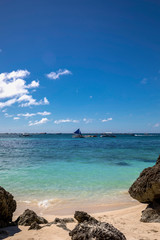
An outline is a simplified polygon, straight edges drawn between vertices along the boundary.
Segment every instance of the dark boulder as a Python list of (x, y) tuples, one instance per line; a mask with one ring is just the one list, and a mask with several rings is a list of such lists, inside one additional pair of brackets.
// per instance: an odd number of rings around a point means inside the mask
[(142, 171), (140, 175), (137, 179), (132, 185), (129, 190), (129, 194), (135, 199), (142, 203), (148, 203), (148, 205), (144, 211), (142, 211), (142, 215), (140, 221), (145, 222), (160, 222), (160, 155), (155, 165), (152, 167), (147, 168)]
[(28, 230), (38, 230), (42, 228), (37, 222), (33, 222), (30, 226)]
[(0, 228), (8, 226), (11, 221), (12, 223), (12, 220), (13, 214), (16, 209), (16, 201), (12, 198), (15, 198), (8, 192), (3, 188), (0, 185)]
[(147, 206), (145, 210), (142, 211), (142, 215), (140, 221), (143, 222), (160, 222), (160, 201), (155, 200)]
[(34, 211), (27, 209), (26, 209), (23, 214), (18, 217), (16, 221), (18, 225), (31, 226), (31, 224), (35, 223), (40, 224), (44, 224), (48, 223), (48, 221), (42, 217), (39, 217)]
[(79, 222), (77, 223), (81, 223), (85, 221), (89, 222), (93, 222), (97, 223), (99, 221), (97, 220), (93, 217), (91, 217), (88, 213), (81, 211), (75, 211), (74, 218)]
[(142, 203), (151, 203), (156, 199), (160, 199), (160, 155), (155, 165), (152, 167), (147, 168), (142, 171), (140, 175), (137, 179), (132, 185), (129, 190), (129, 194), (135, 199)]
[(75, 214), (76, 218), (78, 215), (78, 219), (79, 223), (77, 225), (69, 234), (70, 235), (72, 240), (93, 240), (91, 239), (100, 240), (126, 240), (125, 236), (117, 229), (110, 224), (109, 223), (101, 222), (92, 217), (86, 213), (84, 212), (76, 212)]

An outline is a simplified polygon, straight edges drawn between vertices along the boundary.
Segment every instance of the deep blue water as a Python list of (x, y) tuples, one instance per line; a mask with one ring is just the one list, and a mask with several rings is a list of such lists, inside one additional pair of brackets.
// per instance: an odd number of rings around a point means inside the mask
[(80, 199), (100, 199), (104, 200), (110, 196), (114, 197), (117, 193), (121, 193), (125, 192), (143, 169), (154, 164), (160, 152), (160, 135), (146, 136), (141, 136), (119, 135), (115, 138), (86, 138), (80, 139), (72, 138), (71, 134), (53, 135), (33, 135), (30, 137), (20, 137), (17, 135), (0, 135), (0, 185), (12, 193), (20, 200), (28, 200), (39, 199), (39, 200), (52, 199), (75, 200)]

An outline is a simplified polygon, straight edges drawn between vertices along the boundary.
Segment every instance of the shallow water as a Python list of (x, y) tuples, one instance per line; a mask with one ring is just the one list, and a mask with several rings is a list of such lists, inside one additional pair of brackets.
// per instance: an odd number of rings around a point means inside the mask
[(68, 202), (75, 204), (82, 202), (89, 201), (101, 204), (105, 202), (120, 201), (126, 198), (126, 192), (132, 183), (143, 169), (154, 164), (160, 152), (159, 148), (160, 144), (160, 135), (146, 136), (141, 136), (119, 135), (115, 138), (84, 138), (80, 139), (74, 138), (69, 134), (56, 135), (50, 134), (45, 135), (33, 135), (30, 137), (20, 137), (17, 135), (0, 135), (0, 185), (12, 193), (18, 201), (37, 202), (38, 206), (45, 207), (51, 205), (62, 204)]

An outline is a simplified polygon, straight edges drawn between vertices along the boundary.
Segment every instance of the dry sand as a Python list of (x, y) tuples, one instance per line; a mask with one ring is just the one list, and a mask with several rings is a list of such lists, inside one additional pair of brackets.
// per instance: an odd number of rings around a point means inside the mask
[[(101, 221), (106, 222), (113, 224), (113, 226), (117, 228), (126, 236), (127, 240), (160, 240), (160, 223), (144, 223), (140, 222), (141, 211), (146, 207), (144, 204), (138, 204), (134, 206), (118, 210), (114, 210), (100, 213), (91, 214), (96, 218)], [(10, 236), (2, 239), (11, 240), (67, 240), (71, 239), (69, 236), (68, 231), (64, 230), (56, 225), (52, 225), (49, 227), (45, 227), (39, 230), (32, 230), (28, 231), (28, 227), (21, 226), (15, 227), (10, 227), (6, 229), (10, 235)], [(56, 216), (46, 215), (45, 218), (49, 221), (53, 221)], [(66, 225), (71, 231), (77, 223), (71, 223)], [(71, 216), (62, 216), (65, 217), (74, 217), (70, 215)]]

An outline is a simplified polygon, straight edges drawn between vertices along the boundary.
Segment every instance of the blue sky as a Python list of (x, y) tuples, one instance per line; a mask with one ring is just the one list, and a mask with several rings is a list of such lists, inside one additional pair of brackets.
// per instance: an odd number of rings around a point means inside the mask
[(120, 132), (160, 132), (160, 33), (159, 29), (160, 23), (160, 2), (155, 0), (102, 0), (96, 1), (92, 0), (33, 0), (0, 0), (0, 30), (1, 34), (0, 41), (0, 132), (72, 132), (80, 127), (82, 132), (103, 132), (107, 131)]

